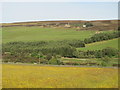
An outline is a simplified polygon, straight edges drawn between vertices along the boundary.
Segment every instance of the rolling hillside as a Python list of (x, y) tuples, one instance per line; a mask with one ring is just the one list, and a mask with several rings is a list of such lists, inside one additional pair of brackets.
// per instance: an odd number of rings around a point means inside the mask
[(83, 40), (83, 39), (91, 36), (96, 33), (94, 32), (96, 31), (77, 31), (73, 29), (68, 28), (64, 29), (66, 28), (49, 28), (33, 27), (4, 27), (2, 30), (3, 39), (2, 39), (4, 44), (4, 42), (19, 41), (44, 41), (48, 40), (46, 41), (51, 40), (66, 40), (75, 39), (79, 39)]
[[(33, 27), (26, 27), (23, 26), (19, 27), (3, 27), (2, 30), (2, 34), (3, 38), (2, 36), (3, 43), (7, 42), (16, 41), (43, 41), (58, 40), (72, 40), (77, 39), (82, 40), (86, 38), (90, 37), (96, 33), (98, 31), (91, 30), (87, 31), (85, 30), (77, 31), (76, 29), (70, 28), (45, 28), (37, 26)], [(101, 31), (104, 32), (113, 32), (111, 31)]]
[[(10, 26), (8, 27), (2, 27), (2, 32), (3, 50), (3, 54), (4, 62), (12, 62), (16, 63), (17, 62), (28, 63), (47, 64), (53, 64), (76, 65), (81, 65), (81, 63), (73, 63), (69, 62), (65, 63), (59, 60), (59, 62), (57, 58), (65, 57), (70, 58), (89, 58), (94, 57), (98, 58), (99, 54), (99, 51), (93, 51), (98, 54), (83, 52), (85, 51), (83, 50), (100, 50), (107, 47), (111, 47), (119, 49), (118, 48), (118, 39), (113, 39), (119, 37), (118, 32), (114, 33), (116, 32), (113, 30), (106, 30), (100, 31), (96, 29), (97, 30), (93, 30), (94, 27), (86, 27), (87, 29), (91, 29), (89, 30), (79, 30), (75, 28), (55, 27), (50, 27), (32, 26), (28, 27), (24, 26)], [(94, 63), (88, 62), (81, 62), (85, 65), (98, 65), (98, 66), (102, 65), (101, 62), (95, 61)], [(84, 44), (87, 43), (83, 40), (86, 40), (86, 38), (90, 38), (91, 40), (91, 44)], [(100, 52), (102, 53), (100, 57), (103, 57), (109, 55), (109, 51), (107, 54), (104, 54), (104, 52)], [(106, 21), (101, 22), (105, 24), (108, 23), (108, 24), (112, 22)], [(116, 57), (117, 49), (114, 54), (112, 54), (110, 55)], [(38, 57), (43, 57), (43, 61), (40, 61)], [(109, 65), (114, 66), (114, 62)], [(95, 38), (95, 41), (92, 41), (91, 36), (94, 40)], [(78, 50), (82, 50), (80, 52), (76, 51)], [(107, 41), (102, 41), (102, 40), (106, 40)], [(7, 43), (7, 42), (11, 42), (12, 43)], [(97, 43), (92, 43), (92, 42), (96, 42)], [(112, 40), (108, 40), (108, 39), (112, 39)], [(90, 43), (89, 40), (87, 41)], [(93, 24), (95, 22), (94, 20)], [(77, 49), (77, 50), (75, 49), (76, 47)], [(97, 42), (100, 41), (102, 42)]]
[[(107, 30), (117, 30), (118, 25), (118, 23), (119, 25), (118, 20), (103, 20), (89, 21), (75, 20), (62, 20), (60, 21), (36, 21), (26, 22), (22, 22), (8, 23), (2, 23), (0, 27), (12, 27), (19, 26), (17, 27), (22, 26), (31, 27), (35, 26), (44, 27), (66, 27), (66, 25), (70, 25), (69, 28), (75, 28), (79, 30), (104, 30), (102, 31)], [(83, 28), (83, 24), (87, 23), (86, 22), (92, 23), (93, 25), (93, 27), (87, 28)]]
[(82, 48), (76, 48), (79, 50), (99, 50), (103, 49), (107, 47), (112, 47), (118, 49), (118, 39), (111, 39), (113, 40), (108, 40), (94, 43), (88, 44), (86, 44), (86, 47)]

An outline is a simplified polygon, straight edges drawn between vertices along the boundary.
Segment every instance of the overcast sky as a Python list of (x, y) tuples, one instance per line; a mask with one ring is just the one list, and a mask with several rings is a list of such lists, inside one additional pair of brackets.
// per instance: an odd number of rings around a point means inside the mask
[(118, 17), (118, 3), (116, 2), (6, 2), (2, 3), (2, 22), (5, 23), (18, 22), (31, 21), (35, 21), (56, 20), (101, 20), (106, 19), (104, 20), (113, 19), (117, 19)]

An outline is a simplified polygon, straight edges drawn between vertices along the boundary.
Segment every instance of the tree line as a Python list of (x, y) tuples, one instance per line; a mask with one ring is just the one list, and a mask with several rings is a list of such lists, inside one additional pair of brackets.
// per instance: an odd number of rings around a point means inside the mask
[(100, 41), (113, 39), (116, 38), (120, 37), (120, 32), (115, 32), (111, 33), (100, 33), (96, 34), (89, 38), (84, 39), (84, 43), (86, 44)]
[(119, 37), (119, 32), (114, 32), (112, 33), (102, 33), (96, 34), (93, 36), (84, 40), (85, 41), (77, 40), (72, 40), (54, 41), (44, 41), (28, 42), (24, 42), (18, 41), (20, 42), (14, 42), (4, 43), (2, 48), (3, 62), (14, 62), (31, 63), (36, 63), (53, 64), (63, 64), (63, 63), (60, 58), (62, 57), (77, 58), (100, 58), (108, 56), (109, 57), (118, 57), (116, 56), (120, 53), (119, 52), (117, 49), (111, 48), (109, 47), (102, 50), (98, 50), (90, 51), (91, 50), (85, 51), (80, 51), (76, 50), (76, 48), (85, 47), (85, 44), (94, 42), (98, 42), (99, 41), (111, 39)]
[(112, 57), (116, 57), (117, 58), (120, 53), (120, 51), (117, 49), (111, 47), (107, 47), (101, 50), (93, 50), (81, 51), (77, 51), (76, 55), (75, 53), (76, 58), (99, 58), (106, 57), (106, 56), (111, 58)]

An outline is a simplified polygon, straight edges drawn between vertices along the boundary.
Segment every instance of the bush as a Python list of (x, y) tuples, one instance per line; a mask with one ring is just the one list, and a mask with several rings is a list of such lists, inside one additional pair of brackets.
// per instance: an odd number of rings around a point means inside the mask
[(89, 38), (84, 39), (84, 43), (86, 44), (90, 43), (95, 42), (106, 40), (107, 40), (120, 37), (120, 32), (114, 32), (112, 33), (102, 33), (96, 34)]
[(52, 60), (52, 55), (51, 54), (47, 54), (45, 58), (49, 61), (51, 58)]
[(118, 31), (120, 31), (120, 25), (118, 28)]
[(61, 60), (55, 57), (53, 57), (49, 62), (49, 64), (58, 65), (62, 64)]
[(104, 57), (100, 59), (101, 61), (101, 66), (111, 66), (111, 63), (112, 59), (107, 56)]
[(114, 56), (118, 54), (118, 50), (110, 47), (108, 47), (102, 50), (103, 56), (106, 56), (110, 57)]
[(56, 55), (52, 56), (53, 57), (49, 60), (49, 64), (58, 65), (63, 64), (63, 62), (61, 60), (61, 56), (59, 55)]
[(89, 27), (93, 26), (93, 24), (89, 22), (87, 22), (83, 24), (87, 26), (85, 27)]

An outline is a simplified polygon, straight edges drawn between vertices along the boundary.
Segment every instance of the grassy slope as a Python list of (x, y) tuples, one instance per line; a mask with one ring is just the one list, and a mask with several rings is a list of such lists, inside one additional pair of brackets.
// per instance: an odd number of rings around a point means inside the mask
[(100, 50), (107, 47), (112, 47), (118, 49), (118, 38), (116, 39), (109, 40), (98, 42), (93, 43), (89, 44), (88, 45), (87, 43), (85, 48), (76, 48), (79, 50)]
[(118, 69), (112, 68), (102, 68), (78, 67), (62, 67), (48, 66), (24, 65), (11, 65), (3, 64), (3, 68), (2, 66), (3, 71), (2, 74), (3, 74), (2, 81), (3, 88), (117, 88), (118, 82)]
[[(4, 27), (2, 30), (3, 39), (2, 39), (5, 44), (5, 42), (16, 41), (39, 41), (44, 40), (42, 41), (49, 40), (64, 40), (75, 39), (79, 39), (84, 40), (82, 39), (87, 38), (95, 34), (96, 31), (76, 31), (75, 29), (61, 28), (49, 28), (33, 27)], [(108, 32), (107, 30), (106, 32)]]

